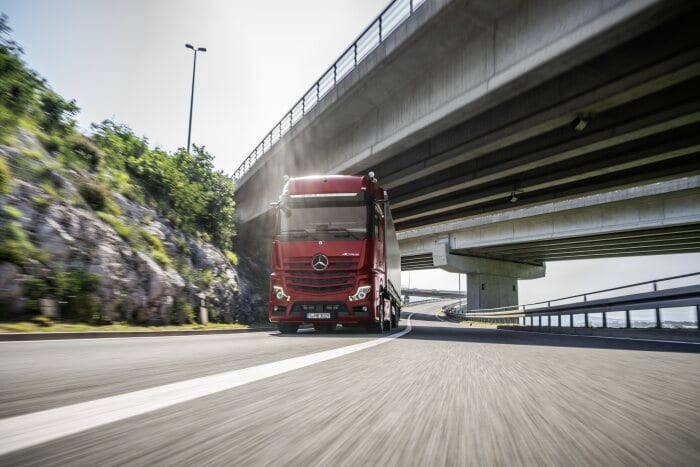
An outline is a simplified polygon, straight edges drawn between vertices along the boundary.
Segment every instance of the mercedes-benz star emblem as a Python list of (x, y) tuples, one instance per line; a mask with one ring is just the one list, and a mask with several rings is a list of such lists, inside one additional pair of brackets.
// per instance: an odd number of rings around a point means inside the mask
[(328, 258), (323, 254), (318, 253), (312, 259), (311, 264), (314, 270), (319, 271), (323, 271), (328, 267), (329, 263)]

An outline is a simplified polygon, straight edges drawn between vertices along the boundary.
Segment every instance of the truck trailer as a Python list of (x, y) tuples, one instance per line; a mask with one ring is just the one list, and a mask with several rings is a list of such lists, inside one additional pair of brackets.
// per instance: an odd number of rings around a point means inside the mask
[(276, 230), (271, 252), (269, 319), (284, 333), (295, 333), (301, 324), (312, 324), (318, 332), (331, 332), (340, 324), (344, 327), (362, 326), (371, 332), (382, 333), (398, 326), (400, 318), (401, 295), (400, 286), (400, 251), (389, 207), (387, 195), (371, 172), (368, 176), (331, 175), (288, 178), (278, 202), (272, 204), (276, 207)]

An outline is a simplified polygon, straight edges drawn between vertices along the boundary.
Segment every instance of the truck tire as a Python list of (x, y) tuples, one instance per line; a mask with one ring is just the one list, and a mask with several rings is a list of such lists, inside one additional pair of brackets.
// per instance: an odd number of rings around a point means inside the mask
[(390, 316), (390, 319), (381, 321), (383, 322), (383, 331), (388, 332), (390, 332), (392, 327), (392, 319)]
[(313, 326), (316, 332), (323, 333), (327, 333), (335, 331), (337, 325), (333, 324), (314, 324)]
[(296, 333), (300, 325), (296, 324), (279, 323), (278, 325), (278, 329), (280, 333), (285, 334), (292, 334)]
[(373, 333), (382, 334), (384, 330), (384, 312), (383, 307), (380, 307), (380, 318), (378, 323), (374, 323), (369, 325), (367, 325), (367, 331), (371, 333)]

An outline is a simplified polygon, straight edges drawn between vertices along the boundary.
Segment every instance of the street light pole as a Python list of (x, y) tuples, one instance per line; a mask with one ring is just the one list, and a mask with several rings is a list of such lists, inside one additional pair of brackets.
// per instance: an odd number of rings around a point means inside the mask
[(192, 79), (191, 96), (190, 104), (189, 121), (188, 129), (187, 146), (187, 151), (190, 152), (191, 132), (192, 122), (193, 102), (194, 96), (195, 78), (196, 68), (197, 52), (206, 52), (207, 49), (202, 47), (196, 48), (190, 44), (185, 44), (186, 48), (192, 49), (194, 53), (194, 59)]

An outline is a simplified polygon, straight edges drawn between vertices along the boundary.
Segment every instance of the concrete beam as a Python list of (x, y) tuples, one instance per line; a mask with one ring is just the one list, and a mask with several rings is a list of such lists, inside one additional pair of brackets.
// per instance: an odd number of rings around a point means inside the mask
[(478, 274), (503, 277), (523, 279), (534, 279), (544, 277), (546, 269), (544, 265), (529, 264), (454, 254), (450, 251), (448, 243), (436, 243), (433, 247), (433, 260), (434, 266), (449, 272), (457, 273)]

